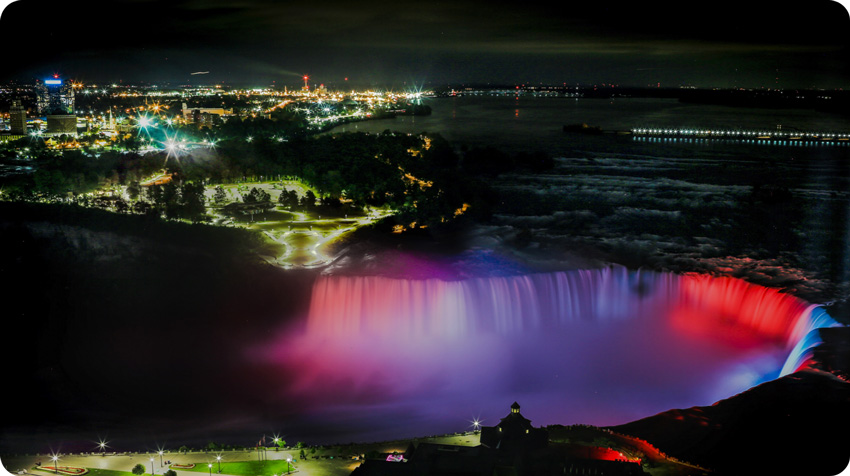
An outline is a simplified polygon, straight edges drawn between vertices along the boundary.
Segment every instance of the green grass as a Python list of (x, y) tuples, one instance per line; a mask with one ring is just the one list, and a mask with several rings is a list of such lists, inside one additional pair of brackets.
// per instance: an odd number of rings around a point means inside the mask
[[(89, 471), (83, 476), (135, 476), (132, 472), (128, 471), (119, 471), (113, 470), (101, 469), (85, 468)], [(35, 474), (45, 473), (46, 474), (53, 474), (55, 475), (54, 471), (47, 470), (41, 469), (37, 467), (33, 467), (33, 469), (40, 472)]]
[[(295, 469), (286, 460), (272, 460), (270, 461), (252, 461), (230, 462), (221, 462), (221, 474), (243, 476), (262, 476), (281, 475)], [(209, 473), (210, 469), (207, 463), (196, 463), (194, 469), (186, 469), (180, 468), (181, 471), (192, 471), (202, 473)], [(218, 468), (218, 462), (214, 462), (212, 468), (212, 474), (217, 474)]]

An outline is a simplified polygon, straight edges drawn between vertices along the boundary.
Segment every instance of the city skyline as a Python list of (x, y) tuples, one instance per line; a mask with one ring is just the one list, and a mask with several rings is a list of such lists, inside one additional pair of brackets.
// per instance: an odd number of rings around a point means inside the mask
[(534, 4), (463, 2), (421, 4), (370, 2), (353, 6), (344, 2), (304, 3), (251, 2), (247, 3), (141, 0), (113, 2), (87, 2), (86, 7), (45, 13), (42, 2), (19, 0), (3, 9), (2, 27), (10, 38), (24, 38), (26, 47), (11, 49), (5, 59), (3, 80), (27, 81), (56, 74), (84, 82), (168, 82), (176, 84), (298, 85), (305, 74), (317, 82), (338, 87), (370, 85), (405, 86), (469, 83), (610, 84), (633, 87), (679, 87), (808, 88), (841, 89), (848, 83), (847, 10), (837, 1), (779, 7), (716, 2), (698, 9), (671, 2), (615, 6), (565, 5), (544, 7)]

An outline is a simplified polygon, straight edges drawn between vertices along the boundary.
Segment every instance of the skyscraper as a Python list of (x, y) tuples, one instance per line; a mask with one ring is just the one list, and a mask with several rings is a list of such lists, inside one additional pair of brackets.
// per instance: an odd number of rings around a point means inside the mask
[(47, 132), (52, 133), (76, 134), (76, 117), (74, 113), (74, 92), (72, 83), (66, 83), (56, 75), (51, 78), (46, 79), (41, 83), (36, 85), (36, 90), (39, 113), (46, 116), (48, 127)]
[(36, 85), (36, 89), (38, 104), (38, 113), (46, 115), (60, 114), (58, 115), (73, 114), (74, 110), (74, 96), (73, 85), (70, 83), (66, 83), (55, 74), (54, 77), (46, 79), (42, 82)]
[(22, 105), (21, 100), (13, 100), (10, 109), (10, 133), (13, 135), (27, 135), (27, 125), (26, 110)]

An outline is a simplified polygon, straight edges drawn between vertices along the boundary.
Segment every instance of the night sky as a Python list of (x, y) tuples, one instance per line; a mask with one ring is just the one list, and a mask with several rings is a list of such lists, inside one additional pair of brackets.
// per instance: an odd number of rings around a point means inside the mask
[(223, 82), (236, 86), (299, 86), (303, 75), (330, 87), (380, 86), (401, 87), (475, 83), (616, 84), (620, 86), (790, 88), (842, 88), (848, 86), (848, 12), (839, 2), (815, 1), (777, 5), (773, 2), (709, 2), (698, 5), (687, 2), (544, 2), (406, 1), (302, 1), (146, 0), (86, 1), (50, 8), (43, 0), (19, 0), (7, 6), (1, 17), (5, 43), (1, 80), (17, 79), (25, 82), (54, 73), (85, 82), (169, 82), (173, 85)]

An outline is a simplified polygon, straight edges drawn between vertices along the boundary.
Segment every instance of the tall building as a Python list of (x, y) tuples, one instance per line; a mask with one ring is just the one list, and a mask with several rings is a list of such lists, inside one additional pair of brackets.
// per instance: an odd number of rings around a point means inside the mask
[(46, 116), (48, 126), (47, 133), (76, 134), (76, 117), (74, 113), (74, 92), (72, 83), (66, 83), (56, 75), (36, 85), (36, 90), (39, 113)]
[(13, 100), (10, 109), (10, 131), (11, 135), (27, 135), (27, 123), (26, 110), (22, 105), (21, 100)]
[(74, 96), (73, 85), (70, 83), (66, 83), (55, 74), (54, 77), (46, 79), (42, 82), (36, 85), (36, 90), (38, 105), (38, 113), (46, 115), (50, 115), (54, 114), (61, 115), (74, 114)]

